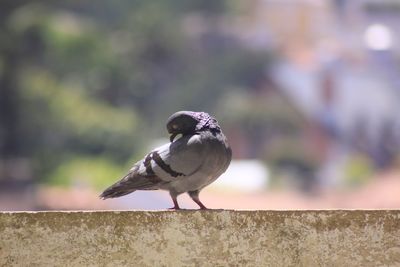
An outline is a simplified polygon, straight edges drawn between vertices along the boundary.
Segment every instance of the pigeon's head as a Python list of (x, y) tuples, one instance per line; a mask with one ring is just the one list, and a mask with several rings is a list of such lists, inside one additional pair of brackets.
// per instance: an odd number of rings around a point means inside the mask
[(182, 134), (182, 135), (195, 134), (195, 133), (203, 130), (220, 131), (220, 128), (217, 121), (207, 113), (203, 112), (184, 111), (180, 111), (175, 113), (168, 118), (166, 126), (169, 134), (171, 134), (170, 140), (172, 143), (177, 135)]
[(183, 135), (192, 134), (196, 131), (196, 127), (198, 123), (198, 121), (194, 115), (195, 112), (185, 111), (180, 111), (173, 114), (168, 118), (166, 126), (169, 134), (171, 134), (170, 139), (171, 143), (173, 141), (177, 135), (181, 134)]

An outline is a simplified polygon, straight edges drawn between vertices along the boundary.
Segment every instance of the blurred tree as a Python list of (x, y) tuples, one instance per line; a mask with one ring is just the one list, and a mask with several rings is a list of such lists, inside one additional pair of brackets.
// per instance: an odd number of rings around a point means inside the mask
[(35, 170), (31, 175), (34, 179), (46, 177), (46, 173), (62, 162), (65, 158), (78, 154), (97, 155), (106, 151), (111, 159), (118, 161), (131, 155), (141, 142), (134, 143), (138, 121), (134, 108), (128, 109), (111, 105), (101, 97), (93, 97), (84, 82), (86, 77), (83, 73), (95, 66), (103, 66), (112, 61), (112, 57), (107, 57), (106, 49), (102, 45), (104, 36), (95, 35), (95, 30), (84, 20), (44, 2), (34, 3), (18, 1), (17, 4), (3, 3), (7, 8), (0, 8), (3, 13), (0, 34), (2, 40), (0, 53), (1, 71), (0, 89), (1, 113), (0, 142), (2, 165), (0, 179), (14, 179), (13, 172), (20, 167), (7, 162), (21, 158), (30, 158), (30, 165)]
[(12, 12), (18, 7), (20, 3), (13, 3), (10, 1), (6, 1), (4, 5), (0, 10), (0, 40), (2, 40), (0, 44), (0, 68), (1, 72), (0, 81), (0, 148), (1, 156), (6, 159), (17, 155), (20, 149), (19, 142), (18, 143), (20, 131), (18, 130), (19, 125), (19, 93), (16, 89), (17, 79), (17, 70), (21, 63), (21, 56), (20, 37), (11, 30), (7, 22)]

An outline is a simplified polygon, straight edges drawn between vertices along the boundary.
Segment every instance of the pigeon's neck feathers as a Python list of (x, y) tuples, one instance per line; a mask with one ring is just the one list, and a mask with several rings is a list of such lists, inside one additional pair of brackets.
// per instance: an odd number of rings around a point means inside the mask
[(204, 112), (196, 112), (194, 115), (198, 120), (199, 121), (197, 125), (196, 126), (196, 132), (199, 132), (207, 130), (211, 131), (213, 133), (220, 133), (221, 131), (221, 129), (219, 125), (218, 124), (217, 120), (206, 113)]

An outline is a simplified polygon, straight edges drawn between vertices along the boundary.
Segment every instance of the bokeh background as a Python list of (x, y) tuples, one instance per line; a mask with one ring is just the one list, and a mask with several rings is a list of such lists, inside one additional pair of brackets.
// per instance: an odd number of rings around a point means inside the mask
[[(119, 199), (103, 201), (98, 198), (101, 191), (121, 177), (131, 166), (152, 148), (168, 140), (164, 121), (174, 112), (180, 110), (207, 111), (218, 119), (232, 146), (234, 159), (228, 171), (214, 184), (203, 190), (201, 197), (204, 203), (211, 208), (266, 209), (393, 208), (400, 208), (400, 2), (395, 0), (283, 0), (215, 0), (211, 1), (195, 0), (46, 1), (2, 0), (0, 8), (0, 210), (103, 209), (162, 209), (173, 206), (167, 192), (138, 192)], [(198, 208), (186, 195), (178, 198), (185, 208)]]

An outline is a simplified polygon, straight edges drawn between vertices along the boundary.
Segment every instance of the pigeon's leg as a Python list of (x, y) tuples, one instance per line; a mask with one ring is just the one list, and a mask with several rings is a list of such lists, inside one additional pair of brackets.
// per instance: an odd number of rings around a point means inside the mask
[(179, 206), (177, 199), (177, 195), (170, 192), (171, 199), (173, 200), (174, 206), (174, 207), (168, 209), (173, 210), (180, 210), (181, 208)]
[(209, 209), (203, 205), (205, 204), (202, 204), (202, 203), (199, 198), (199, 191), (197, 190), (194, 191), (189, 191), (188, 193), (190, 197), (191, 197), (193, 201), (197, 203), (199, 205), (200, 209), (204, 210)]

